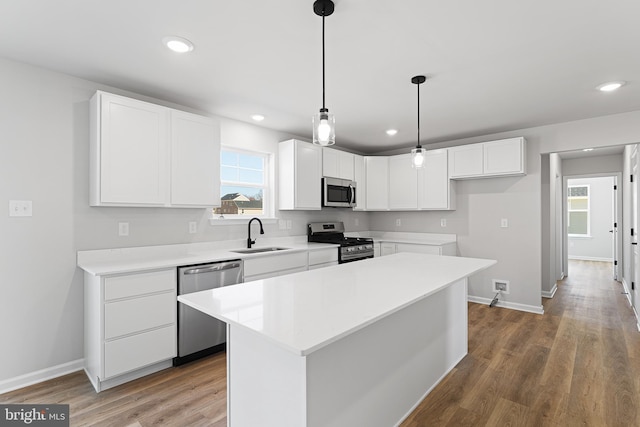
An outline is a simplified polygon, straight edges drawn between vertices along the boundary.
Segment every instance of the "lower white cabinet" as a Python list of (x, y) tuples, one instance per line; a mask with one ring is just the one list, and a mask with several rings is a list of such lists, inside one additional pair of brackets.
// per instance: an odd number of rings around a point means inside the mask
[(308, 270), (322, 268), (338, 264), (338, 248), (329, 248), (318, 250), (308, 251)]
[(244, 281), (246, 282), (268, 278), (307, 270), (308, 255), (306, 250), (292, 253), (280, 253), (266, 256), (262, 255), (258, 257), (244, 259)]
[(396, 242), (380, 242), (380, 256), (389, 255), (402, 252), (421, 253), (425, 254), (440, 255), (456, 256), (456, 243), (431, 244)]
[(85, 314), (85, 370), (96, 391), (100, 391), (170, 366), (176, 354), (176, 268), (154, 271), (110, 276), (94, 276), (85, 272), (84, 306)]

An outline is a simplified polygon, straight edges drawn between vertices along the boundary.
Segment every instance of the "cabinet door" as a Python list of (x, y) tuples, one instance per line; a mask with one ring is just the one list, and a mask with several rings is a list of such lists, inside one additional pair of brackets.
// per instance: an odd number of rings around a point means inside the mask
[(322, 151), (323, 161), (323, 176), (343, 179), (354, 180), (354, 154), (330, 148), (323, 147)]
[(109, 204), (159, 205), (165, 204), (168, 187), (168, 155), (167, 151), (168, 135), (168, 110), (160, 106), (98, 91), (99, 107), (98, 117), (94, 117), (97, 129), (93, 136), (98, 138), (97, 144), (98, 168), (92, 172), (99, 174), (99, 196), (92, 197), (92, 205)]
[(321, 147), (298, 140), (288, 140), (279, 143), (278, 174), (278, 202), (280, 210), (321, 210), (321, 205), (322, 152)]
[(483, 148), (482, 144), (472, 144), (461, 146), (449, 148), (449, 173), (451, 178), (466, 177), (481, 176), (483, 173)]
[(364, 156), (354, 155), (354, 180), (356, 183), (356, 206), (353, 210), (366, 210), (366, 191), (367, 187), (366, 183), (365, 164)]
[(366, 206), (367, 210), (388, 210), (389, 206), (389, 201), (388, 197), (389, 189), (389, 165), (387, 156), (365, 156), (366, 190)]
[(389, 255), (396, 253), (396, 244), (394, 243), (382, 242), (380, 245), (380, 256), (384, 256)]
[(484, 175), (501, 175), (522, 174), (525, 172), (524, 165), (524, 138), (514, 138), (484, 143)]
[(211, 207), (220, 205), (220, 132), (218, 122), (213, 119), (171, 109), (171, 204), (178, 206)]
[(411, 166), (411, 154), (404, 154), (389, 157), (389, 209), (416, 209), (418, 206), (418, 170)]
[(418, 171), (418, 182), (419, 208), (424, 209), (451, 209), (454, 207), (450, 194), (450, 186), (456, 184), (450, 182), (448, 174), (448, 161), (447, 150), (430, 150), (425, 153), (425, 166)]

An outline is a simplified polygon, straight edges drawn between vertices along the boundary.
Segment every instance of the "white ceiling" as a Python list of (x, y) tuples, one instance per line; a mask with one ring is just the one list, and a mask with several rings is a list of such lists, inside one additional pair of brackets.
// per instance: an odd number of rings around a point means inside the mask
[[(381, 0), (335, 0), (335, 13), (326, 19), (326, 106), (336, 115), (336, 145), (367, 153), (415, 145), (417, 121), (416, 86), (409, 81), (413, 75), (426, 74), (429, 80), (421, 86), (421, 135), (423, 144), (640, 109), (640, 2), (635, 0), (491, 0), (487, 1)], [(36, 65), (231, 118), (251, 122), (250, 115), (259, 112), (267, 117), (262, 126), (310, 138), (310, 118), (321, 106), (321, 19), (312, 12), (313, 0), (189, 0), (0, 0), (0, 56)], [(180, 35), (196, 44), (193, 52), (181, 55), (168, 51), (160, 42), (165, 35)], [(616, 93), (600, 93), (594, 87), (609, 80), (624, 80), (630, 82)], [(400, 130), (394, 138), (383, 131), (392, 127)]]

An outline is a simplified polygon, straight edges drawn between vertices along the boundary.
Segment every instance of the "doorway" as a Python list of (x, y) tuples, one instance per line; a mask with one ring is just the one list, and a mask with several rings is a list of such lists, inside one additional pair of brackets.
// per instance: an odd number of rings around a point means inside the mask
[(570, 267), (569, 260), (596, 261), (609, 263), (613, 280), (619, 280), (622, 276), (621, 270), (619, 237), (618, 228), (621, 197), (618, 197), (618, 182), (622, 179), (620, 174), (611, 175), (593, 174), (594, 175), (571, 176), (564, 176), (564, 214), (565, 234), (564, 238), (566, 253), (564, 265)]

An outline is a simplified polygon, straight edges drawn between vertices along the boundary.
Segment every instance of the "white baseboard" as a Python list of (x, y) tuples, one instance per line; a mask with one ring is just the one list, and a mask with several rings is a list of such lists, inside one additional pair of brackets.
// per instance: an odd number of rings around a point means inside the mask
[(556, 285), (555, 283), (550, 291), (542, 291), (541, 293), (542, 297), (551, 299), (552, 298), (553, 298), (557, 290), (557, 284)]
[(591, 261), (610, 262), (614, 262), (613, 258), (592, 257), (575, 255), (570, 255), (567, 257), (571, 260), (578, 260)]
[[(543, 306), (534, 306), (504, 301), (499, 300), (495, 306), (498, 307), (505, 308), (537, 314), (544, 314), (544, 310)], [(470, 302), (488, 305), (490, 305), (492, 298), (487, 298), (468, 295), (468, 301)]]
[(71, 373), (78, 371), (83, 369), (84, 359), (79, 359), (74, 361), (48, 368), (16, 377), (1, 381), (0, 382), (0, 394), (6, 393), (18, 389)]

